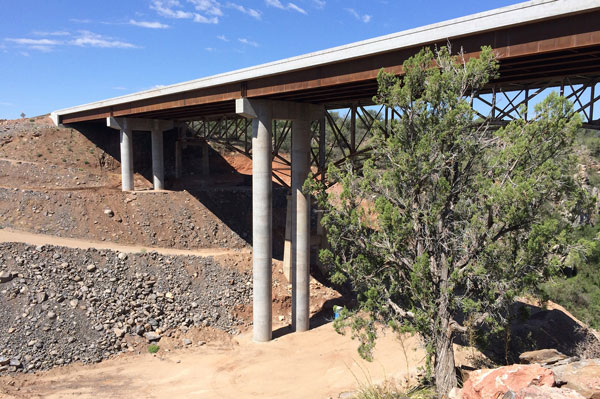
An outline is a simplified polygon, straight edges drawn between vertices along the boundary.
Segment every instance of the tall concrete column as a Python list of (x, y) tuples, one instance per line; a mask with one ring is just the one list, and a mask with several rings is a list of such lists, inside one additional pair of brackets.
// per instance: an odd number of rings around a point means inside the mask
[(310, 270), (310, 197), (302, 192), (302, 187), (308, 175), (309, 169), (310, 137), (310, 121), (305, 120), (295, 120), (292, 125), (292, 180), (291, 184), (292, 200), (292, 326), (295, 331), (307, 331), (309, 327), (309, 300), (310, 292), (309, 288)]
[(153, 182), (154, 190), (160, 190), (164, 189), (164, 166), (163, 143), (163, 133), (161, 129), (159, 121), (154, 121), (151, 133), (152, 160), (153, 178)]
[(259, 342), (265, 342), (272, 339), (272, 116), (269, 107), (261, 107), (253, 121), (252, 154), (252, 190), (253, 246), (253, 340)]
[(130, 191), (134, 189), (133, 166), (132, 130), (128, 125), (126, 120), (120, 130), (120, 155), (122, 178), (122, 191)]
[(202, 142), (202, 172), (203, 176), (207, 177), (210, 173), (209, 168), (209, 148), (208, 143), (206, 140)]

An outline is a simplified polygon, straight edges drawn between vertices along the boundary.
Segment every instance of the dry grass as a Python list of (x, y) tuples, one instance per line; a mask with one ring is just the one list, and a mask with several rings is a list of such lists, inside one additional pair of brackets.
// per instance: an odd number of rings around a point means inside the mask
[(414, 388), (408, 392), (404, 392), (398, 388), (394, 382), (390, 380), (386, 380), (384, 383), (376, 385), (377, 384), (362, 384), (353, 399), (436, 399), (437, 397), (434, 389), (430, 387), (420, 387)]

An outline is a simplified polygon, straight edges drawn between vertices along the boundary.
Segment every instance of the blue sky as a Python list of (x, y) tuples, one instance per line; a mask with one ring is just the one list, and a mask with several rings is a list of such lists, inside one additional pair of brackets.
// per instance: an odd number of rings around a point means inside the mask
[(15, 119), (23, 112), (28, 116), (44, 114), (54, 110), (202, 77), (374, 37), (516, 3), (516, 0), (292, 0), (232, 0), (0, 0), (0, 77), (0, 119)]

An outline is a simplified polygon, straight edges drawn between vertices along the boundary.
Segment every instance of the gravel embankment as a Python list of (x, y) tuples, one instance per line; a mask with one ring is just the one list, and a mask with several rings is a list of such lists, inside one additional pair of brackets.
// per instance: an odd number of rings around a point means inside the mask
[(41, 370), (78, 361), (85, 363), (97, 362), (114, 354), (130, 350), (128, 340), (132, 335), (143, 336), (149, 341), (171, 334), (178, 328), (198, 326), (212, 326), (234, 334), (244, 321), (235, 319), (231, 313), (233, 309), (250, 303), (252, 286), (250, 273), (222, 267), (211, 258), (164, 256), (153, 253), (128, 254), (101, 250), (81, 250), (50, 246), (36, 247), (23, 244), (8, 243), (0, 245), (0, 353), (0, 372), (30, 371)]

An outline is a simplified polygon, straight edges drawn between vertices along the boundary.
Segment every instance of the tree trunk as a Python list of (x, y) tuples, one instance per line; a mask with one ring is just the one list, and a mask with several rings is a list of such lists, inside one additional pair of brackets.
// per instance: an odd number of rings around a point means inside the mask
[(434, 367), (435, 375), (436, 389), (438, 394), (441, 399), (447, 399), (450, 391), (457, 386), (457, 379), (455, 369), (454, 355), (453, 350), (452, 341), (448, 334), (445, 333), (436, 339), (436, 354)]
[(437, 320), (437, 327), (434, 334), (435, 344), (435, 360), (434, 367), (436, 387), (439, 398), (443, 399), (447, 399), (451, 390), (457, 386), (457, 382), (452, 341), (453, 334), (450, 326), (451, 318), (449, 314), (448, 271), (449, 268), (447, 258), (442, 253), (440, 264), (440, 298), (438, 303)]

